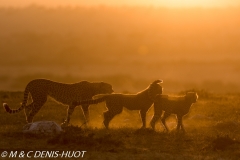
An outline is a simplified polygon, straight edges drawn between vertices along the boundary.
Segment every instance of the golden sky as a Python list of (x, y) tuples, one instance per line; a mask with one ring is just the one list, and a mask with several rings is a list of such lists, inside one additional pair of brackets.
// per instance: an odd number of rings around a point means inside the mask
[(78, 5), (83, 6), (102, 5), (113, 6), (125, 6), (123, 5), (132, 6), (136, 6), (134, 5), (143, 6), (152, 6), (159, 7), (157, 6), (166, 7), (176, 8), (187, 7), (201, 7), (206, 8), (212, 7), (216, 8), (221, 7), (229, 7), (229, 6), (233, 7), (240, 6), (240, 0), (0, 0), (0, 6), (7, 6), (22, 7), (27, 6), (33, 4), (41, 5), (50, 7), (63, 6), (74, 6)]

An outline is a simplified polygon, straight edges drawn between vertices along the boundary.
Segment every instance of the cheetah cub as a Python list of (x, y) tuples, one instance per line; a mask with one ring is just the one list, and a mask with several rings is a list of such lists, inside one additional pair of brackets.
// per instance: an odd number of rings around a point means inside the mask
[(165, 130), (168, 131), (165, 120), (168, 117), (172, 114), (176, 114), (177, 122), (177, 131), (181, 130), (180, 129), (184, 132), (185, 132), (185, 130), (182, 123), (182, 117), (187, 114), (188, 114), (189, 110), (193, 103), (196, 103), (198, 97), (197, 93), (193, 92), (187, 92), (185, 96), (177, 97), (170, 96), (166, 95), (157, 95), (154, 102), (154, 115), (150, 123), (151, 127), (155, 130), (155, 124), (157, 120), (161, 117), (162, 113), (162, 111), (165, 111), (163, 116), (161, 119), (161, 121), (163, 125)]

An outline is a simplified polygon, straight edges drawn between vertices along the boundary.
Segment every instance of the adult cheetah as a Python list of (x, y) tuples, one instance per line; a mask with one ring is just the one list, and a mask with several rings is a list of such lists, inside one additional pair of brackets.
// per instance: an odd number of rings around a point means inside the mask
[[(36, 79), (29, 82), (26, 87), (24, 93), (24, 97), (23, 101), (21, 105), (18, 109), (10, 109), (7, 103), (3, 103), (3, 106), (8, 113), (17, 113), (24, 109), (27, 123), (31, 123), (34, 117), (38, 112), (47, 100), (48, 95), (49, 96), (56, 100), (64, 105), (68, 105), (67, 115), (66, 119), (62, 125), (66, 125), (70, 122), (70, 118), (76, 106), (71, 103), (74, 101), (79, 101), (87, 99), (91, 99), (94, 95), (99, 94), (109, 94), (113, 92), (112, 86), (110, 84), (102, 82), (94, 82), (82, 81), (78, 83), (70, 84), (55, 82), (50, 80), (42, 79)], [(82, 107), (83, 112), (85, 116), (85, 120), (88, 121), (89, 119), (89, 113), (88, 109), (89, 105), (85, 103)], [(32, 103), (27, 105), (27, 103), (29, 92), (32, 98)]]

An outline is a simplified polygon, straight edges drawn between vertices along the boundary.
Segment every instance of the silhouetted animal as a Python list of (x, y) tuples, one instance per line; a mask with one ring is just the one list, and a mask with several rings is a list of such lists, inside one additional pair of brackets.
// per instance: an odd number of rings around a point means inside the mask
[[(94, 95), (104, 93), (111, 93), (113, 92), (112, 87), (110, 84), (102, 82), (91, 83), (86, 81), (83, 81), (78, 83), (70, 84), (66, 84), (52, 81), (44, 79), (36, 79), (34, 80), (29, 82), (26, 87), (24, 93), (24, 98), (20, 108), (16, 109), (10, 109), (7, 103), (3, 103), (3, 106), (8, 113), (17, 113), (24, 109), (27, 123), (31, 123), (33, 120), (33, 118), (38, 112), (47, 100), (47, 96), (49, 96), (53, 98), (57, 101), (65, 105), (68, 105), (67, 116), (66, 121), (62, 124), (67, 125), (70, 120), (70, 117), (74, 110), (76, 106), (77, 105), (72, 105), (73, 100), (74, 101), (79, 101), (87, 99), (91, 99)], [(82, 105), (82, 107), (85, 117), (86, 120), (88, 120), (89, 114), (88, 109), (89, 105), (85, 104), (86, 105)], [(28, 96), (30, 92), (32, 99), (32, 103), (28, 105), (27, 104)]]
[(162, 124), (163, 124), (165, 129), (168, 131), (168, 129), (165, 122), (165, 119), (172, 114), (176, 114), (176, 117), (178, 121), (177, 124), (177, 130), (179, 131), (180, 127), (184, 132), (185, 130), (182, 123), (182, 117), (188, 113), (190, 108), (194, 102), (195, 103), (197, 101), (198, 97), (197, 93), (193, 92), (188, 92), (185, 96), (179, 97), (173, 97), (166, 95), (157, 95), (155, 100), (154, 103), (154, 115), (150, 123), (152, 128), (155, 130), (155, 124), (157, 120), (161, 117), (162, 113), (162, 111), (165, 111), (162, 120), (161, 118)]
[(106, 101), (106, 106), (108, 110), (104, 112), (104, 119), (103, 123), (107, 129), (109, 125), (109, 123), (113, 118), (116, 115), (121, 113), (124, 107), (130, 110), (140, 110), (140, 113), (142, 121), (142, 128), (146, 128), (146, 113), (153, 103), (154, 99), (157, 94), (162, 94), (162, 87), (157, 83), (162, 83), (162, 80), (157, 80), (152, 83), (144, 90), (136, 94), (103, 94), (92, 97), (98, 99), (74, 102), (74, 105), (78, 105), (87, 104), (87, 105), (92, 104), (96, 104), (101, 102)]

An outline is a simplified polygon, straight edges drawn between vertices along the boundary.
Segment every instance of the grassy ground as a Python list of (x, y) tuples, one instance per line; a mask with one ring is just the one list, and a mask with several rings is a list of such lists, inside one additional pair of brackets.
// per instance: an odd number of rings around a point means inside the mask
[[(156, 132), (150, 129), (142, 130), (137, 129), (142, 125), (137, 111), (132, 111), (124, 110), (122, 114), (114, 118), (110, 125), (110, 130), (104, 129), (102, 125), (102, 113), (105, 109), (104, 104), (94, 105), (90, 107), (90, 121), (89, 128), (81, 127), (83, 120), (80, 107), (76, 108), (71, 120), (72, 126), (68, 127), (63, 134), (53, 137), (44, 137), (25, 135), (21, 132), (22, 128), (25, 124), (25, 118), (23, 112), (13, 115), (8, 114), (2, 109), (0, 109), (0, 151), (23, 151), (37, 150), (60, 151), (87, 151), (82, 159), (176, 159), (240, 159), (240, 116), (240, 94), (212, 94), (205, 92), (199, 92), (200, 97), (198, 102), (192, 106), (189, 115), (185, 116), (184, 122), (187, 133), (176, 133), (174, 129), (176, 123), (174, 117), (170, 117), (167, 121), (167, 124), (171, 130), (170, 133), (163, 132), (162, 126), (158, 122)], [(55, 121), (60, 124), (66, 116), (66, 111), (67, 107), (57, 103), (50, 99), (47, 102), (36, 116), (34, 121), (47, 120)], [(7, 102), (13, 108), (17, 108), (23, 96), (22, 92), (0, 92), (0, 97), (3, 102)], [(153, 113), (152, 107), (147, 116), (147, 124), (149, 122)]]

